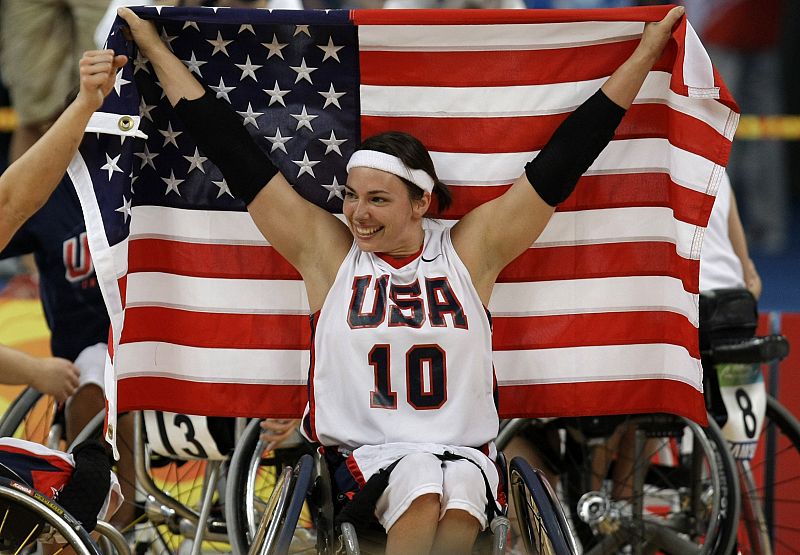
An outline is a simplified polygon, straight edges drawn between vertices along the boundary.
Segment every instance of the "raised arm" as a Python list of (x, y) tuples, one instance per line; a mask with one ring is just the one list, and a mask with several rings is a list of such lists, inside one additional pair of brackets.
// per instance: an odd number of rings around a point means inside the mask
[(104, 98), (113, 87), (116, 70), (127, 62), (127, 57), (123, 55), (115, 56), (112, 50), (86, 51), (80, 62), (80, 89), (76, 99), (72, 102), (44, 135), (0, 176), (0, 250), (6, 246), (19, 227), (45, 203), (63, 177), (83, 137), (84, 131), (92, 113), (101, 106)]
[(619, 122), (637, 94), (648, 73), (658, 59), (671, 34), (672, 28), (685, 11), (681, 6), (669, 11), (665, 18), (658, 22), (646, 24), (641, 40), (634, 52), (609, 78), (601, 88), (562, 123), (536, 158), (527, 165), (525, 171), (503, 195), (474, 209), (455, 225), (451, 234), (457, 251), (469, 270), (476, 288), (484, 302), (488, 302), (495, 281), (501, 270), (530, 246), (542, 232), (558, 204), (569, 196), (581, 176), (610, 141)]
[(301, 197), (247, 133), (240, 118), (226, 103), (207, 91), (161, 40), (152, 22), (141, 19), (128, 8), (120, 8), (118, 13), (127, 23), (140, 51), (152, 64), (167, 97), (200, 149), (222, 172), (232, 193), (246, 203), (248, 211), (262, 234), (304, 277), (312, 311), (320, 307), (352, 242), (352, 236), (344, 223), (329, 213)]

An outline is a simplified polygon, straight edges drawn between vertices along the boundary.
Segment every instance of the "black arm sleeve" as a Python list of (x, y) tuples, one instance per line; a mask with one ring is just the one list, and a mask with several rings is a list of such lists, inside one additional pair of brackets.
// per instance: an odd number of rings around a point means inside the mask
[(207, 91), (203, 96), (195, 100), (182, 99), (175, 105), (175, 110), (199, 148), (221, 171), (233, 195), (249, 204), (255, 197), (279, 171), (269, 158), (258, 146), (245, 128), (241, 119), (224, 101), (217, 99), (213, 93)]
[(615, 131), (626, 111), (607, 97), (601, 89), (593, 95), (566, 118), (556, 130), (546, 145), (534, 159), (525, 166), (525, 173), (530, 183), (544, 201), (553, 207), (567, 199), (574, 189), (578, 180), (612, 139)]

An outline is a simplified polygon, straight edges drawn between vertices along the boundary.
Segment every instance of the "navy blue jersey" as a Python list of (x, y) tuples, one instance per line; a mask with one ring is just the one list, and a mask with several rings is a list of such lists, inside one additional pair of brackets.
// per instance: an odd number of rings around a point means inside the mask
[(71, 183), (64, 178), (46, 204), (24, 224), (0, 254), (0, 258), (4, 258), (33, 253), (40, 275), (40, 293), (47, 322), (51, 332), (51, 348), (53, 355), (66, 358), (73, 361), (84, 348), (108, 340), (109, 320), (97, 281), (89, 250), (84, 220), (77, 195)]

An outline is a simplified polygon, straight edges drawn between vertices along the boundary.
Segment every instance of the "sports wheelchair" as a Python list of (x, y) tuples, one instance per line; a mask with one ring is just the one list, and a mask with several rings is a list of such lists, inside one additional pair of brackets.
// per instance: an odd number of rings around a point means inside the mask
[[(259, 438), (259, 421), (252, 421), (245, 430), (232, 458), (226, 497), (226, 513), (232, 550), (236, 554), (283, 554), (307, 551), (330, 555), (337, 554), (382, 553), (385, 534), (380, 526), (366, 530), (360, 528), (358, 536), (352, 519), (342, 518), (343, 497), (335, 494), (325, 457), (318, 452), (303, 455), (297, 465), (285, 467), (273, 487), (260, 492), (257, 480), (265, 445)], [(523, 459), (511, 460), (509, 476), (502, 476), (515, 500), (521, 527), (521, 539), (529, 555), (574, 555), (578, 551), (565, 516), (554, 493), (541, 473), (533, 468)], [(506, 549), (511, 524), (504, 514), (492, 519), (489, 527), (492, 534), (479, 536), (475, 551), (501, 555)], [(304, 529), (302, 522), (298, 525), (306, 502), (310, 508), (311, 516)], [(497, 463), (505, 470), (505, 459), (500, 456)]]

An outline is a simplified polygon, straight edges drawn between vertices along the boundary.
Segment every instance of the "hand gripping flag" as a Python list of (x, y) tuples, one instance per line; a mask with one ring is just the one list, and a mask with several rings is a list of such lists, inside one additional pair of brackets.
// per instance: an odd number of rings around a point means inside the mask
[[(662, 19), (667, 7), (593, 11), (244, 11), (231, 9), (137, 8), (139, 16), (153, 20), (174, 53), (207, 88), (234, 107), (246, 128), (303, 196), (328, 210), (340, 213), (346, 161), (363, 138), (385, 130), (403, 130), (420, 138), (430, 150), (440, 177), (454, 189), (454, 204), (442, 218), (448, 225), (476, 206), (504, 192), (568, 113), (592, 94), (636, 47), (645, 22)], [(698, 269), (701, 241), (738, 119), (737, 109), (690, 26), (683, 20), (611, 142), (579, 182), (576, 192), (559, 208), (538, 241), (501, 273), (490, 303), (501, 414), (506, 417), (670, 412), (705, 421), (697, 334)], [(304, 404), (310, 335), (307, 301), (300, 276), (260, 235), (241, 202), (232, 198), (223, 176), (195, 145), (163, 95), (152, 67), (123, 36), (117, 21), (108, 46), (132, 56), (101, 111), (96, 114), (69, 172), (83, 202), (93, 259), (113, 322), (106, 394), (112, 409), (157, 409), (208, 415), (298, 417)]]

